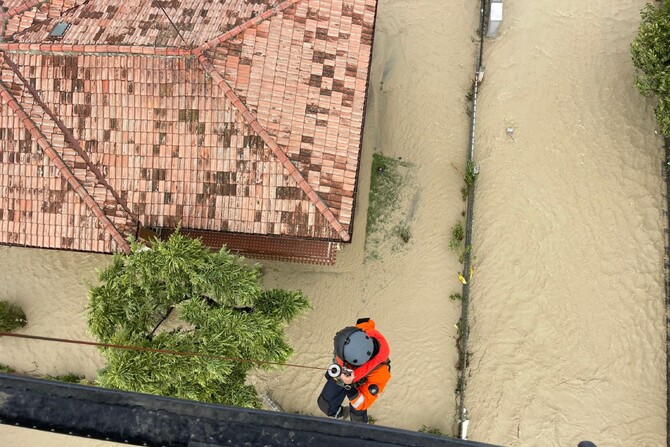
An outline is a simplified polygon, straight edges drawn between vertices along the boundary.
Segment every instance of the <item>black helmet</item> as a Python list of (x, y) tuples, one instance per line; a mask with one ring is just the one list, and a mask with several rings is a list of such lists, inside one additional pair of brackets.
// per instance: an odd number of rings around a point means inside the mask
[(337, 332), (334, 338), (334, 349), (335, 355), (350, 365), (357, 367), (367, 362), (372, 357), (374, 349), (374, 342), (364, 331), (356, 327), (347, 327)]

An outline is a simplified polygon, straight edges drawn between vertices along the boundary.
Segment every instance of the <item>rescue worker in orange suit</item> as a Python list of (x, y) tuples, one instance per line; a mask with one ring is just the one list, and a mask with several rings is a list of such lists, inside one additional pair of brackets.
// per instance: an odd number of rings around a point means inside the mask
[[(334, 363), (326, 374), (326, 383), (317, 401), (319, 408), (329, 417), (346, 420), (348, 415), (355, 422), (368, 423), (367, 411), (383, 391), (390, 377), (390, 348), (384, 336), (376, 330), (374, 321), (368, 318), (357, 320), (356, 326), (345, 327), (334, 336)], [(346, 396), (349, 401), (349, 407), (341, 406)], [(340, 372), (339, 376), (332, 377)]]

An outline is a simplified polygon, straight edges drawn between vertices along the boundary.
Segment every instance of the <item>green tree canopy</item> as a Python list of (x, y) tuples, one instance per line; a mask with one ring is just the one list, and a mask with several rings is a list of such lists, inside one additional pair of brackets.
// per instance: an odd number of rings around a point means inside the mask
[[(225, 249), (213, 253), (198, 240), (188, 238), (176, 232), (166, 241), (156, 241), (149, 249), (133, 241), (131, 255), (116, 254), (110, 266), (99, 272), (100, 285), (90, 288), (89, 330), (102, 342), (191, 352), (259, 361), (284, 363), (293, 351), (285, 339), (284, 326), (310, 305), (300, 291), (263, 290), (260, 285), (260, 270), (257, 265), (249, 266)], [(98, 382), (105, 387), (239, 406), (259, 408), (260, 404), (253, 387), (245, 384), (246, 373), (256, 364), (208, 357), (192, 357), (108, 348), (102, 350), (107, 366), (100, 371)], [(167, 330), (159, 325), (170, 312), (171, 329)]]
[(642, 18), (638, 34), (630, 46), (634, 65), (639, 70), (636, 82), (637, 89), (645, 96), (656, 96), (658, 102), (655, 111), (657, 121), (662, 133), (666, 136), (670, 136), (670, 2), (664, 1), (658, 6), (647, 4), (643, 9), (641, 13)]

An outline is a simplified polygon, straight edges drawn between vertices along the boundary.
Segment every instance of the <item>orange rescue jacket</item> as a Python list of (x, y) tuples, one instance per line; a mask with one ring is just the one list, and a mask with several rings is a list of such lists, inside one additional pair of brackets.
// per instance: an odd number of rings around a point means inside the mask
[(387, 383), (391, 379), (389, 358), (390, 352), (390, 348), (385, 338), (380, 332), (376, 330), (374, 321), (370, 319), (359, 320), (356, 326), (366, 332), (366, 334), (378, 341), (379, 345), (379, 352), (367, 362), (359, 367), (354, 369), (354, 382), (358, 392), (354, 397), (350, 397), (351, 404), (355, 409), (360, 411), (368, 409), (376, 399), (384, 390)]
[(389, 363), (383, 363), (367, 375), (362, 385), (357, 385), (356, 389), (358, 392), (354, 397), (350, 397), (350, 400), (352, 407), (359, 411), (368, 409), (374, 402), (377, 398), (384, 390), (387, 383), (391, 377)]

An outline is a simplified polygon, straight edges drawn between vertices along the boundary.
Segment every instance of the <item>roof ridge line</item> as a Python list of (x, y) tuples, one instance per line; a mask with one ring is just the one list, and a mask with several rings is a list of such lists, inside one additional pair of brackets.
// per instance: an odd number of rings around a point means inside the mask
[(106, 180), (98, 168), (91, 162), (90, 158), (82, 148), (77, 140), (67, 128), (65, 125), (41, 99), (37, 92), (21, 73), (15, 63), (5, 55), (3, 57), (8, 66), (23, 83), (33, 97), (36, 102), (55, 123), (64, 136), (66, 141), (84, 161), (88, 167), (95, 176), (99, 183), (107, 189), (130, 218), (134, 222), (139, 224), (139, 217), (134, 214), (128, 206), (127, 202), (123, 199), (119, 195)]
[(196, 55), (200, 52), (214, 48), (223, 42), (234, 37), (250, 28), (255, 26), (279, 13), (302, 0), (284, 0), (283, 2), (273, 7), (268, 9), (262, 13), (233, 28), (198, 47), (194, 51)]
[(277, 157), (291, 177), (297, 182), (298, 186), (307, 196), (317, 209), (326, 219), (339, 235), (345, 242), (350, 240), (350, 236), (343, 226), (337, 219), (328, 205), (317, 193), (288, 158), (286, 154), (236, 94), (230, 86), (216, 69), (207, 59), (199, 48), (195, 50), (198, 59), (207, 73), (211, 76), (216, 84), (224, 89), (226, 97), (231, 101), (233, 105), (242, 115), (245, 120), (270, 148), (273, 154)]
[(0, 42), (0, 51), (22, 51), (55, 52), (92, 53), (115, 54), (129, 54), (153, 56), (194, 56), (194, 50), (177, 47), (158, 47), (134, 45), (94, 45), (47, 43), (29, 43), (7, 42)]
[(0, 80), (0, 96), (19, 117), (26, 128), (42, 148), (59, 170), (62, 175), (93, 213), (105, 230), (109, 232), (114, 240), (125, 253), (130, 253), (130, 246), (128, 242), (105, 214), (91, 195), (76, 177), (57, 152), (49, 142), (46, 137), (31, 119), (18, 101), (12, 94), (3, 81)]

